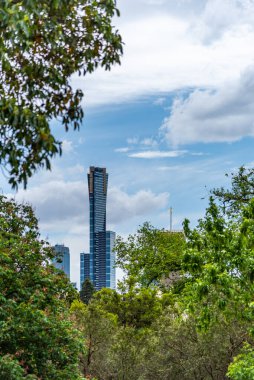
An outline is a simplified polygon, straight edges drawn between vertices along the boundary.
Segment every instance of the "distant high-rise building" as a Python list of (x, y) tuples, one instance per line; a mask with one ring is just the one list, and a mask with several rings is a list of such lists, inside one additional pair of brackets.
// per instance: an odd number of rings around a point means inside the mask
[(90, 167), (90, 171), (88, 174), (88, 186), (89, 194), (90, 216), (90, 278), (97, 291), (103, 287), (106, 287), (106, 203), (107, 193), (108, 175), (105, 168)]
[[(90, 167), (90, 170), (88, 174), (88, 188), (89, 194), (90, 216), (90, 278), (93, 283), (96, 290), (98, 290), (104, 287), (115, 287), (115, 269), (113, 266), (114, 260), (114, 256), (112, 250), (113, 232), (106, 232), (106, 205), (107, 195), (108, 175), (105, 168), (94, 167)], [(109, 242), (108, 249), (107, 248), (107, 242)], [(111, 280), (114, 280), (113, 284)]]
[(85, 278), (90, 278), (90, 254), (88, 253), (80, 253), (80, 287), (82, 287), (83, 282), (87, 279)]
[(58, 244), (53, 247), (56, 253), (58, 254), (56, 258), (52, 262), (55, 267), (65, 272), (66, 276), (70, 279), (70, 255), (69, 248), (64, 246), (63, 244)]
[(113, 250), (115, 242), (115, 232), (110, 231), (106, 231), (106, 287), (114, 289), (116, 288), (116, 284), (115, 265), (115, 253)]

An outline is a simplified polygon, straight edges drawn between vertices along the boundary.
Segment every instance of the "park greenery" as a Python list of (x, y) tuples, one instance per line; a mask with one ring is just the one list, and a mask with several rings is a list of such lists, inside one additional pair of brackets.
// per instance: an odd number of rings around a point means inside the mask
[(238, 172), (232, 175), (232, 189), (213, 189), (205, 215), (193, 230), (185, 220), (183, 233), (155, 229), (147, 222), (125, 240), (119, 237), (116, 242), (115, 249), (118, 256), (117, 264), (126, 274), (116, 290), (106, 288), (96, 292), (88, 278), (84, 283), (79, 295), (62, 272), (50, 264), (55, 254), (48, 244), (40, 239), (37, 221), (30, 206), (0, 197), (0, 325), (0, 379), (53, 379), (142, 380), (167, 379), (206, 380), (252, 380), (254, 372), (254, 332), (253, 328), (254, 262), (254, 202), (251, 183), (253, 175), (253, 169), (240, 168)]

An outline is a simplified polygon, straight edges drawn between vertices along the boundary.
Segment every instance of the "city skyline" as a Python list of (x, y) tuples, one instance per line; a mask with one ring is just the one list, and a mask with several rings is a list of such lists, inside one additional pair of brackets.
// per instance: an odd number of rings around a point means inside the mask
[(74, 76), (71, 84), (84, 90), (84, 122), (79, 131), (65, 133), (58, 121), (52, 121), (51, 126), (57, 140), (63, 140), (63, 156), (52, 161), (52, 172), (41, 170), (28, 182), (27, 190), (20, 189), (13, 193), (2, 174), (1, 181), (2, 191), (20, 201), (27, 201), (32, 204), (38, 217), (42, 238), (48, 239), (52, 245), (62, 241), (69, 247), (74, 260), (71, 264), (72, 281), (79, 279), (79, 268), (80, 252), (89, 252), (89, 238), (88, 195), (86, 191), (86, 170), (91, 166), (106, 167), (111, 176), (108, 192), (108, 228), (125, 238), (146, 221), (159, 228), (170, 229), (169, 207), (173, 207), (173, 229), (181, 229), (184, 218), (189, 218), (193, 227), (204, 214), (211, 187), (228, 186), (230, 181), (224, 174), (234, 172), (240, 165), (253, 166), (253, 84), (254, 30), (252, 18), (254, 6), (253, 1), (220, 0), (194, 0), (174, 2), (170, 0), (119, 0), (118, 5), (122, 15), (114, 21), (125, 42), (121, 67), (116, 66), (109, 72), (99, 71), (85, 77)]

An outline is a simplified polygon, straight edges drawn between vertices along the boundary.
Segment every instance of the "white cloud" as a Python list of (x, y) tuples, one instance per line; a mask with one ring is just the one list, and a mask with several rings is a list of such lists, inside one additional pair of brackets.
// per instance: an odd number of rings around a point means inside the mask
[(165, 97), (159, 97), (159, 98), (155, 100), (153, 104), (156, 105), (161, 106), (165, 103), (166, 99)]
[(244, 73), (238, 81), (226, 84), (217, 89), (195, 90), (185, 99), (176, 99), (173, 104), (171, 114), (165, 121), (162, 128), (169, 143), (174, 146), (199, 142), (233, 142), (239, 140), (245, 136), (254, 136), (254, 99), (253, 95), (254, 91), (254, 67)]
[(183, 155), (187, 152), (183, 150), (175, 150), (173, 151), (146, 151), (129, 154), (128, 156), (134, 158), (152, 159), (155, 158), (169, 158), (178, 157)]
[(200, 152), (192, 152), (191, 155), (194, 156), (203, 156), (208, 154), (201, 152)]
[(55, 231), (59, 231), (66, 232), (73, 228), (75, 224), (85, 224), (85, 216), (88, 212), (88, 206), (85, 183), (81, 181), (68, 182), (63, 180), (53, 180), (48, 182), (45, 182), (38, 186), (32, 187), (26, 190), (21, 190), (17, 193), (16, 198), (19, 201), (26, 201), (30, 203), (34, 206), (37, 217), (39, 218), (40, 224), (43, 230), (48, 230), (48, 232)]
[(142, 146), (143, 145), (153, 147), (157, 146), (158, 144), (158, 143), (155, 139), (151, 138), (146, 138), (144, 139), (140, 142)]
[(131, 149), (128, 147), (124, 147), (120, 148), (116, 148), (115, 151), (115, 152), (122, 153), (126, 153)]
[(146, 216), (150, 214), (166, 207), (168, 203), (169, 197), (169, 193), (162, 193), (156, 194), (149, 190), (141, 190), (134, 194), (130, 195), (118, 188), (114, 187), (110, 189), (108, 197), (108, 215), (109, 223), (116, 224), (122, 221), (127, 221), (127, 220), (137, 216)]
[(174, 15), (181, 18), (185, 18), (194, 14), (199, 14), (203, 9), (207, 0), (142, 0), (129, 0), (128, 2), (124, 0), (119, 0), (117, 3), (121, 10), (121, 14), (120, 23), (124, 22), (124, 20), (127, 20), (140, 17), (142, 15), (151, 15), (161, 13), (165, 14), (165, 13)]
[(76, 165), (71, 167), (67, 167), (65, 170), (65, 173), (69, 175), (67, 176), (79, 175), (79, 176), (84, 174), (85, 173), (85, 169), (83, 165), (77, 164)]
[(119, 152), (127, 153), (129, 151), (134, 149), (134, 146), (140, 145), (140, 149), (145, 149), (143, 148), (148, 147), (155, 148), (160, 143), (153, 137), (148, 137), (141, 139), (140, 139), (136, 137), (132, 137), (127, 139), (127, 144), (131, 145), (130, 146), (130, 147), (123, 148), (119, 148), (114, 151)]
[(192, 27), (195, 36), (205, 43), (210, 43), (219, 38), (224, 34), (231, 30), (235, 30), (244, 26), (253, 29), (254, 0), (208, 0), (205, 5), (204, 10)]
[(160, 171), (178, 171), (182, 169), (181, 166), (177, 165), (172, 165), (174, 166), (159, 166), (158, 169)]
[(81, 137), (79, 137), (78, 142), (79, 146), (80, 145), (84, 144), (85, 140), (83, 136)]
[(73, 152), (74, 148), (73, 146), (73, 142), (69, 140), (66, 140), (66, 139), (62, 141), (62, 147), (63, 153), (69, 153)]
[(165, 3), (165, 0), (144, 0), (142, 1), (146, 4), (155, 5), (160, 5)]
[[(110, 73), (100, 70), (82, 79), (76, 75), (73, 79), (74, 86), (83, 88), (86, 95), (85, 101), (87, 105), (96, 106), (103, 104), (126, 102), (143, 96), (154, 95), (160, 96), (168, 92), (185, 87), (220, 85), (224, 81), (237, 78), (240, 72), (251, 64), (254, 54), (254, 47), (253, 12), (247, 10), (252, 9), (253, 1), (224, 0), (219, 2), (217, 0), (166, 1), (160, 5), (145, 4), (140, 0), (121, 0), (118, 5), (123, 9), (121, 18), (116, 21), (125, 43), (121, 66), (115, 66)], [(204, 40), (211, 42), (204, 44)]]
[(127, 139), (127, 143), (131, 145), (138, 144), (139, 141), (137, 137), (131, 137), (133, 138), (129, 138)]
[[(32, 187), (26, 190), (20, 190), (16, 195), (16, 200), (20, 202), (29, 202), (35, 209), (35, 213), (39, 219), (40, 225), (44, 233), (50, 234), (54, 232), (60, 232), (68, 236), (80, 236), (84, 232), (88, 230), (89, 216), (89, 204), (87, 188), (84, 181), (72, 181), (57, 180), (42, 183), (40, 186)], [(130, 195), (126, 192), (116, 187), (108, 188), (108, 198), (107, 213), (110, 223), (119, 223), (133, 217), (146, 215), (164, 207), (167, 203), (169, 195), (168, 193), (162, 193), (156, 194), (148, 190), (142, 190)]]

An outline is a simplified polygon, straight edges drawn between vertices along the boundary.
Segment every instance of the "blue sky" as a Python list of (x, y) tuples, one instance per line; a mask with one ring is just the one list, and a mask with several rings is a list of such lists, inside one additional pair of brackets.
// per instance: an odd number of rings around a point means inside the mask
[[(79, 252), (89, 250), (88, 199), (86, 174), (90, 165), (106, 167), (109, 174), (108, 215), (108, 228), (125, 237), (136, 230), (144, 221), (149, 221), (156, 227), (169, 229), (169, 207), (173, 207), (173, 228), (179, 229), (185, 217), (189, 218), (193, 226), (204, 213), (210, 188), (228, 184), (225, 175), (243, 165), (251, 166), (253, 161), (254, 104), (254, 0), (248, 0), (173, 0), (120, 0), (118, 4), (121, 11), (121, 18), (114, 20), (126, 43), (121, 67), (114, 67), (110, 73), (99, 70), (87, 78), (73, 77), (72, 82), (75, 87), (81, 87), (85, 94), (84, 106), (85, 116), (83, 126), (79, 132), (63, 132), (60, 126), (53, 122), (52, 127), (59, 138), (63, 140), (63, 156), (54, 160), (51, 172), (41, 171), (32, 178), (26, 191), (21, 189), (15, 195), (17, 199), (31, 202), (39, 219), (43, 238), (47, 237), (52, 244), (63, 243), (70, 247), (72, 260), (72, 280), (79, 282)], [(3, 182), (3, 188), (6, 193), (11, 193), (10, 187)]]

